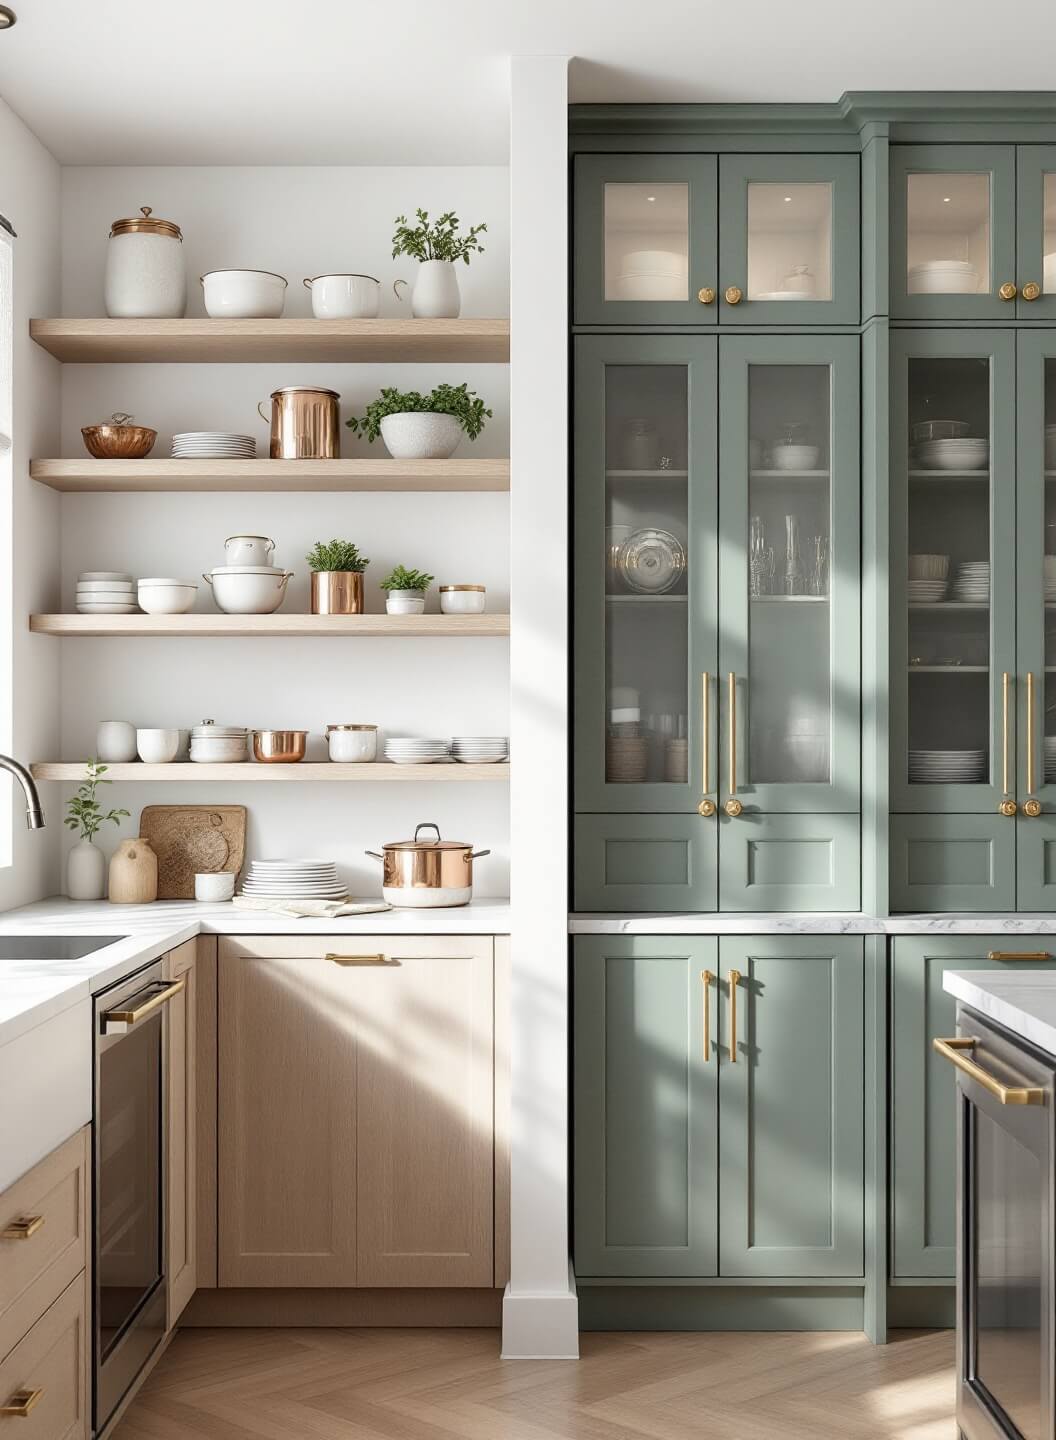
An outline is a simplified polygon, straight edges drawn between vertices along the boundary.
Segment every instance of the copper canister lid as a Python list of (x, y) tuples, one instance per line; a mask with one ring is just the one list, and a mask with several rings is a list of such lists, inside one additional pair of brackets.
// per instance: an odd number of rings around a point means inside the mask
[(152, 208), (144, 205), (139, 216), (123, 218), (113, 221), (109, 236), (134, 233), (140, 233), (161, 235), (182, 240), (182, 233), (177, 223), (155, 217), (152, 213)]

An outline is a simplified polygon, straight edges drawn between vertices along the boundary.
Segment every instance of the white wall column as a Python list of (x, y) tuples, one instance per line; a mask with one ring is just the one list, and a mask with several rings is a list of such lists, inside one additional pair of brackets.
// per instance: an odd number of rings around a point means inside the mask
[(503, 1354), (505, 1358), (578, 1357), (578, 1307), (569, 1265), (567, 844), (568, 812), (568, 568), (567, 535), (568, 495), (567, 56), (514, 57), (511, 62), (511, 657), (512, 1065), (512, 1169), (511, 1278), (503, 1305)]

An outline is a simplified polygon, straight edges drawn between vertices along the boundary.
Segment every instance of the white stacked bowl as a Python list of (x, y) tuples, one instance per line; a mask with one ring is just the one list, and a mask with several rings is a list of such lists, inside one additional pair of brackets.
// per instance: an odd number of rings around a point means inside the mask
[(77, 612), (85, 614), (131, 614), (137, 611), (134, 577), (116, 572), (85, 572), (78, 579), (75, 598)]
[(685, 300), (688, 292), (688, 258), (680, 253), (661, 250), (642, 250), (628, 253), (623, 257), (616, 283), (617, 299), (628, 301)]

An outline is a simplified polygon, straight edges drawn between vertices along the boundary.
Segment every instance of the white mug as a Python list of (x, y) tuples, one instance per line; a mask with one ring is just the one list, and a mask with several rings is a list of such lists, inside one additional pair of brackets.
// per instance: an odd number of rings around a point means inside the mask
[(235, 875), (230, 872), (195, 873), (195, 900), (201, 903), (220, 903), (232, 900), (234, 895)]
[(255, 535), (236, 535), (228, 538), (225, 542), (226, 563), (230, 565), (271, 566), (275, 548), (275, 542), (267, 537)]
[(303, 283), (310, 292), (314, 317), (319, 319), (374, 318), (378, 315), (380, 287), (378, 280), (371, 276), (360, 274), (332, 274), (303, 279)]
[(137, 756), (137, 737), (136, 728), (129, 722), (116, 720), (101, 722), (98, 727), (96, 741), (96, 759), (108, 764), (133, 762)]

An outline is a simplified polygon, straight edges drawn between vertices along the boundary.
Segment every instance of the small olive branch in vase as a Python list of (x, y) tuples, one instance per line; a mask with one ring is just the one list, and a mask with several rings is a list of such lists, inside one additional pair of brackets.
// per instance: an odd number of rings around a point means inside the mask
[(127, 809), (112, 809), (104, 814), (95, 796), (99, 785), (108, 785), (113, 782), (102, 778), (108, 768), (94, 759), (86, 763), (86, 776), (75, 795), (68, 803), (64, 823), (67, 828), (79, 832), (82, 840), (92, 841), (104, 823), (120, 824), (120, 819), (129, 817), (130, 813)]
[(434, 580), (435, 576), (415, 569), (408, 569), (402, 565), (396, 565), (387, 577), (380, 582), (380, 588), (389, 591), (426, 591)]
[(430, 225), (428, 212), (419, 208), (416, 212), (417, 226), (410, 225), (405, 215), (396, 216), (393, 239), (393, 259), (403, 254), (420, 261), (432, 260), (461, 261), (468, 266), (471, 252), (483, 253), (484, 248), (477, 237), (488, 230), (486, 223), (473, 226), (464, 234), (459, 233), (461, 223), (453, 210), (442, 214)]

